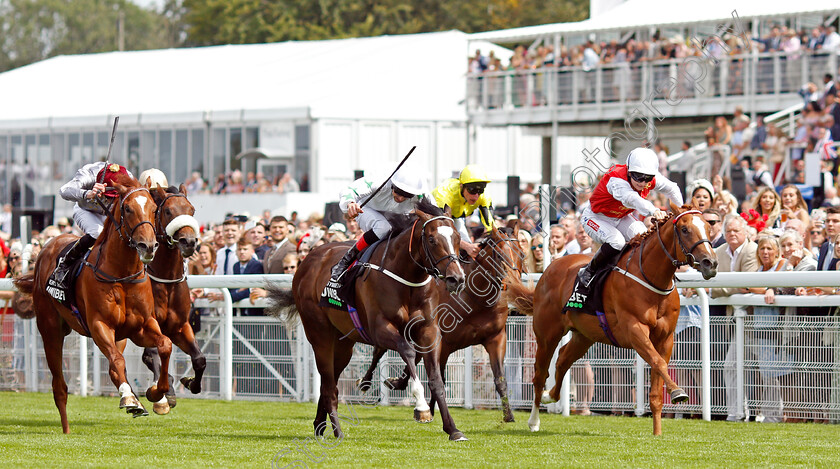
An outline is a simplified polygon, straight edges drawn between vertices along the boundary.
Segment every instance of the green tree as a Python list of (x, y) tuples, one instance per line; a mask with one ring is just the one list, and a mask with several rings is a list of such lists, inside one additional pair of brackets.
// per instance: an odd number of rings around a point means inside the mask
[(166, 17), (151, 10), (146, 10), (127, 0), (0, 0), (0, 30), (3, 34), (0, 38), (0, 71), (17, 67), (59, 55), (94, 53), (118, 50), (122, 41), (126, 50), (152, 49), (176, 46), (180, 43), (167, 33), (168, 22)]
[(187, 43), (191, 45), (208, 45), (258, 43), (294, 40), (311, 40), (441, 31), (457, 29), (468, 33), (482, 31), (556, 22), (583, 20), (588, 12), (588, 3), (584, 0), (557, 0), (546, 2), (530, 0), (465, 0), (454, 2), (450, 0), (294, 0), (267, 1), (262, 0), (184, 0), (184, 23), (188, 34)]

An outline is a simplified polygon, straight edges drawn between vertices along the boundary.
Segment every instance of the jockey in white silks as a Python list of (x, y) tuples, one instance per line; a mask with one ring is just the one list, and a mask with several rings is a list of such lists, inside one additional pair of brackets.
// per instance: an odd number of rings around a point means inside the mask
[(627, 158), (626, 165), (613, 165), (602, 178), (590, 197), (590, 205), (583, 210), (580, 216), (580, 220), (585, 232), (595, 241), (603, 244), (586, 267), (578, 273), (581, 285), (588, 288), (593, 277), (601, 268), (612, 264), (629, 239), (646, 231), (646, 227), (640, 217), (652, 216), (657, 219), (663, 219), (668, 215), (646, 199), (652, 189), (662, 193), (677, 205), (682, 207), (683, 199), (679, 186), (665, 177), (658, 172), (658, 158), (655, 152), (647, 148), (640, 147), (631, 151)]
[[(407, 214), (413, 210), (418, 202), (424, 197), (429, 197), (426, 193), (426, 181), (417, 170), (406, 165), (401, 168), (387, 181), (365, 177), (359, 179), (340, 192), (340, 208), (350, 219), (358, 217), (359, 228), (366, 232), (331, 270), (331, 277), (335, 282), (365, 248), (388, 235), (392, 228), (382, 212), (387, 212)], [(384, 183), (383, 187), (368, 201), (369, 197)], [(360, 205), (366, 201), (364, 208)]]

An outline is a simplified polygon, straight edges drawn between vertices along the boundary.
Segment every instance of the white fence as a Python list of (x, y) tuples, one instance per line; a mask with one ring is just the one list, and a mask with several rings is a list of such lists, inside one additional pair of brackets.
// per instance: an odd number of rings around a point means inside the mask
[[(744, 306), (765, 306), (760, 295), (739, 295), (710, 301), (703, 292), (699, 297), (683, 300), (683, 306), (699, 305), (702, 314), (699, 322), (678, 330), (670, 367), (671, 373), (690, 395), (688, 404), (672, 405), (666, 401), (665, 412), (700, 415), (709, 420), (713, 414), (745, 418), (753, 414), (769, 420), (785, 418), (840, 422), (840, 319), (829, 316), (797, 315), (793, 310), (777, 315), (748, 314)], [(235, 306), (254, 307), (246, 300), (234, 306), (224, 290), (226, 301), (213, 304), (198, 301), (195, 306), (206, 310), (197, 337), (208, 360), (200, 398), (310, 401), (317, 398), (320, 384), (311, 349), (299, 324), (290, 328), (273, 318), (233, 316)], [(648, 411), (649, 369), (634, 351), (597, 343), (573, 368), (565, 383), (558, 411), (630, 413), (641, 415)], [(0, 355), (0, 389), (50, 392), (50, 379), (35, 323), (4, 314)], [(450, 405), (469, 407), (498, 407), (488, 356), (479, 345), (452, 354), (446, 367), (447, 398)], [(529, 317), (512, 316), (507, 323), (508, 341), (505, 365), (511, 405), (516, 408), (529, 408), (533, 399), (532, 380), (535, 345)], [(90, 339), (71, 334), (65, 341), (65, 375), (71, 392), (83, 395), (116, 393), (107, 373), (107, 362)], [(706, 282), (698, 276), (680, 275), (679, 287), (828, 286), (840, 284), (840, 272), (724, 274)], [(190, 286), (207, 288), (261, 286), (268, 280), (289, 287), (291, 277), (286, 275), (189, 277)], [(378, 385), (384, 376), (399, 376), (405, 364), (391, 351), (381, 361), (374, 378), (374, 390), (383, 404), (407, 404), (408, 394)], [(372, 347), (357, 344), (355, 356), (339, 380), (340, 394), (346, 400), (361, 398), (354, 383), (368, 368)], [(141, 350), (130, 344), (126, 351), (128, 376), (137, 391), (151, 384), (151, 375), (140, 362)], [(840, 295), (801, 297), (777, 296), (777, 307), (831, 307), (840, 305)], [(173, 354), (172, 374), (177, 378), (192, 374), (189, 357), (179, 350)], [(738, 305), (735, 315), (709, 317), (708, 303)], [(10, 280), (0, 280), (0, 289), (11, 289)], [(182, 396), (189, 394), (179, 385), (175, 390)]]

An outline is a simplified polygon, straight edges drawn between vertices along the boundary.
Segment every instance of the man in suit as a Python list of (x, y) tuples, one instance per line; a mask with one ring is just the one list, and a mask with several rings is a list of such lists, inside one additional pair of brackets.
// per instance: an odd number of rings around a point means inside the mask
[[(718, 272), (754, 272), (758, 270), (757, 247), (756, 243), (747, 240), (746, 221), (736, 214), (729, 214), (724, 219), (723, 226), (726, 243), (715, 249), (718, 260)], [(711, 333), (712, 347), (712, 361), (720, 361), (723, 356), (723, 351), (726, 343), (730, 342), (726, 354), (723, 375), (726, 390), (725, 399), (728, 410), (728, 421), (736, 421), (742, 411), (738, 409), (737, 394), (737, 377), (735, 368), (736, 352), (735, 340), (731, 333), (731, 321), (723, 326), (712, 327)], [(714, 288), (710, 291), (712, 298), (729, 296), (736, 293), (745, 293), (744, 289), (738, 288)], [(732, 316), (733, 310), (732, 306), (727, 306), (724, 313), (720, 310), (710, 311), (711, 315), (721, 315)], [(720, 383), (720, 372), (712, 380)]]
[(216, 251), (216, 267), (215, 271), (217, 275), (233, 275), (233, 266), (236, 262), (237, 239), (238, 241), (241, 235), (240, 222), (232, 217), (223, 222), (221, 229), (224, 246)]
[(710, 238), (713, 248), (717, 248), (726, 243), (723, 233), (722, 218), (719, 210), (708, 208), (703, 211), (702, 216), (710, 225), (711, 229)]
[[(254, 250), (253, 245), (247, 236), (242, 236), (237, 243), (237, 255), (238, 261), (233, 266), (233, 275), (254, 274), (263, 274), (263, 270), (261, 262), (254, 257)], [(234, 302), (250, 297), (250, 288), (242, 288), (240, 289), (230, 290), (231, 298)], [(263, 315), (263, 310), (260, 308), (238, 308), (239, 315), (244, 316), (258, 316)]]
[(826, 240), (820, 247), (817, 270), (829, 270), (829, 266), (834, 256), (834, 240), (840, 232), (840, 207), (831, 206), (825, 209), (826, 213), (825, 228)]
[(283, 274), (283, 260), (287, 254), (296, 253), (296, 247), (288, 240), (287, 233), (288, 220), (282, 216), (274, 216), (271, 220), (269, 226), (269, 233), (274, 243), (272, 248), (266, 252), (262, 259), (263, 271), (267, 274)]

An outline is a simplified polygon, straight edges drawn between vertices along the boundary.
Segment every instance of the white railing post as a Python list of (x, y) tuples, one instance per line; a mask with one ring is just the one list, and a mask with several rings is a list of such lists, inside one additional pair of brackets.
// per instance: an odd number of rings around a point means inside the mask
[(96, 346), (92, 355), (92, 391), (91, 391), (93, 395), (101, 395), (101, 362), (100, 353), (96, 353), (100, 350)]
[(738, 406), (736, 415), (739, 420), (747, 417), (745, 410), (746, 406), (745, 395), (745, 376), (744, 372), (745, 366), (744, 359), (745, 325), (746, 309), (742, 307), (735, 307), (734, 312), (736, 327), (735, 335), (736, 359), (736, 370), (737, 404)]
[(638, 353), (636, 353), (635, 368), (635, 394), (636, 400), (634, 413), (638, 416), (644, 415), (646, 398), (644, 394), (645, 378), (644, 368), (645, 362)]
[(79, 357), (80, 355), (79, 363), (80, 395), (84, 397), (88, 396), (88, 337), (81, 336), (79, 342)]
[(700, 343), (701, 361), (701, 393), (700, 397), (702, 416), (704, 420), (711, 421), (711, 368), (710, 345), (710, 327), (709, 304), (709, 298), (704, 288), (696, 289), (700, 300), (701, 306), (701, 339)]
[(26, 373), (26, 390), (29, 392), (37, 392), (37, 356), (35, 352), (36, 348), (36, 341), (37, 327), (34, 320), (24, 320), (24, 362)]
[[(473, 409), (473, 353), (472, 346), (469, 346), (464, 349), (464, 408), (469, 409)], [(446, 371), (442, 369), (441, 372), (442, 374)]]
[(221, 291), (223, 296), (224, 305), (223, 314), (224, 327), (222, 328), (221, 339), (220, 382), (220, 392), (222, 400), (232, 400), (233, 396), (233, 352), (232, 348), (233, 334), (233, 316), (232, 299), (228, 289), (222, 287)]
[[(551, 186), (548, 184), (542, 184), (540, 187), (540, 215), (541, 231), (544, 237), (543, 248), (543, 270), (547, 269), (551, 262), (551, 258), (549, 242), (551, 220), (550, 217), (551, 191)], [(552, 152), (557, 150), (552, 148)]]
[(388, 357), (386, 353), (380, 361), (378, 365), (379, 371), (379, 383), (378, 383), (380, 391), (380, 404), (384, 406), (390, 405), (390, 390), (385, 383), (385, 379), (388, 378), (389, 371)]

